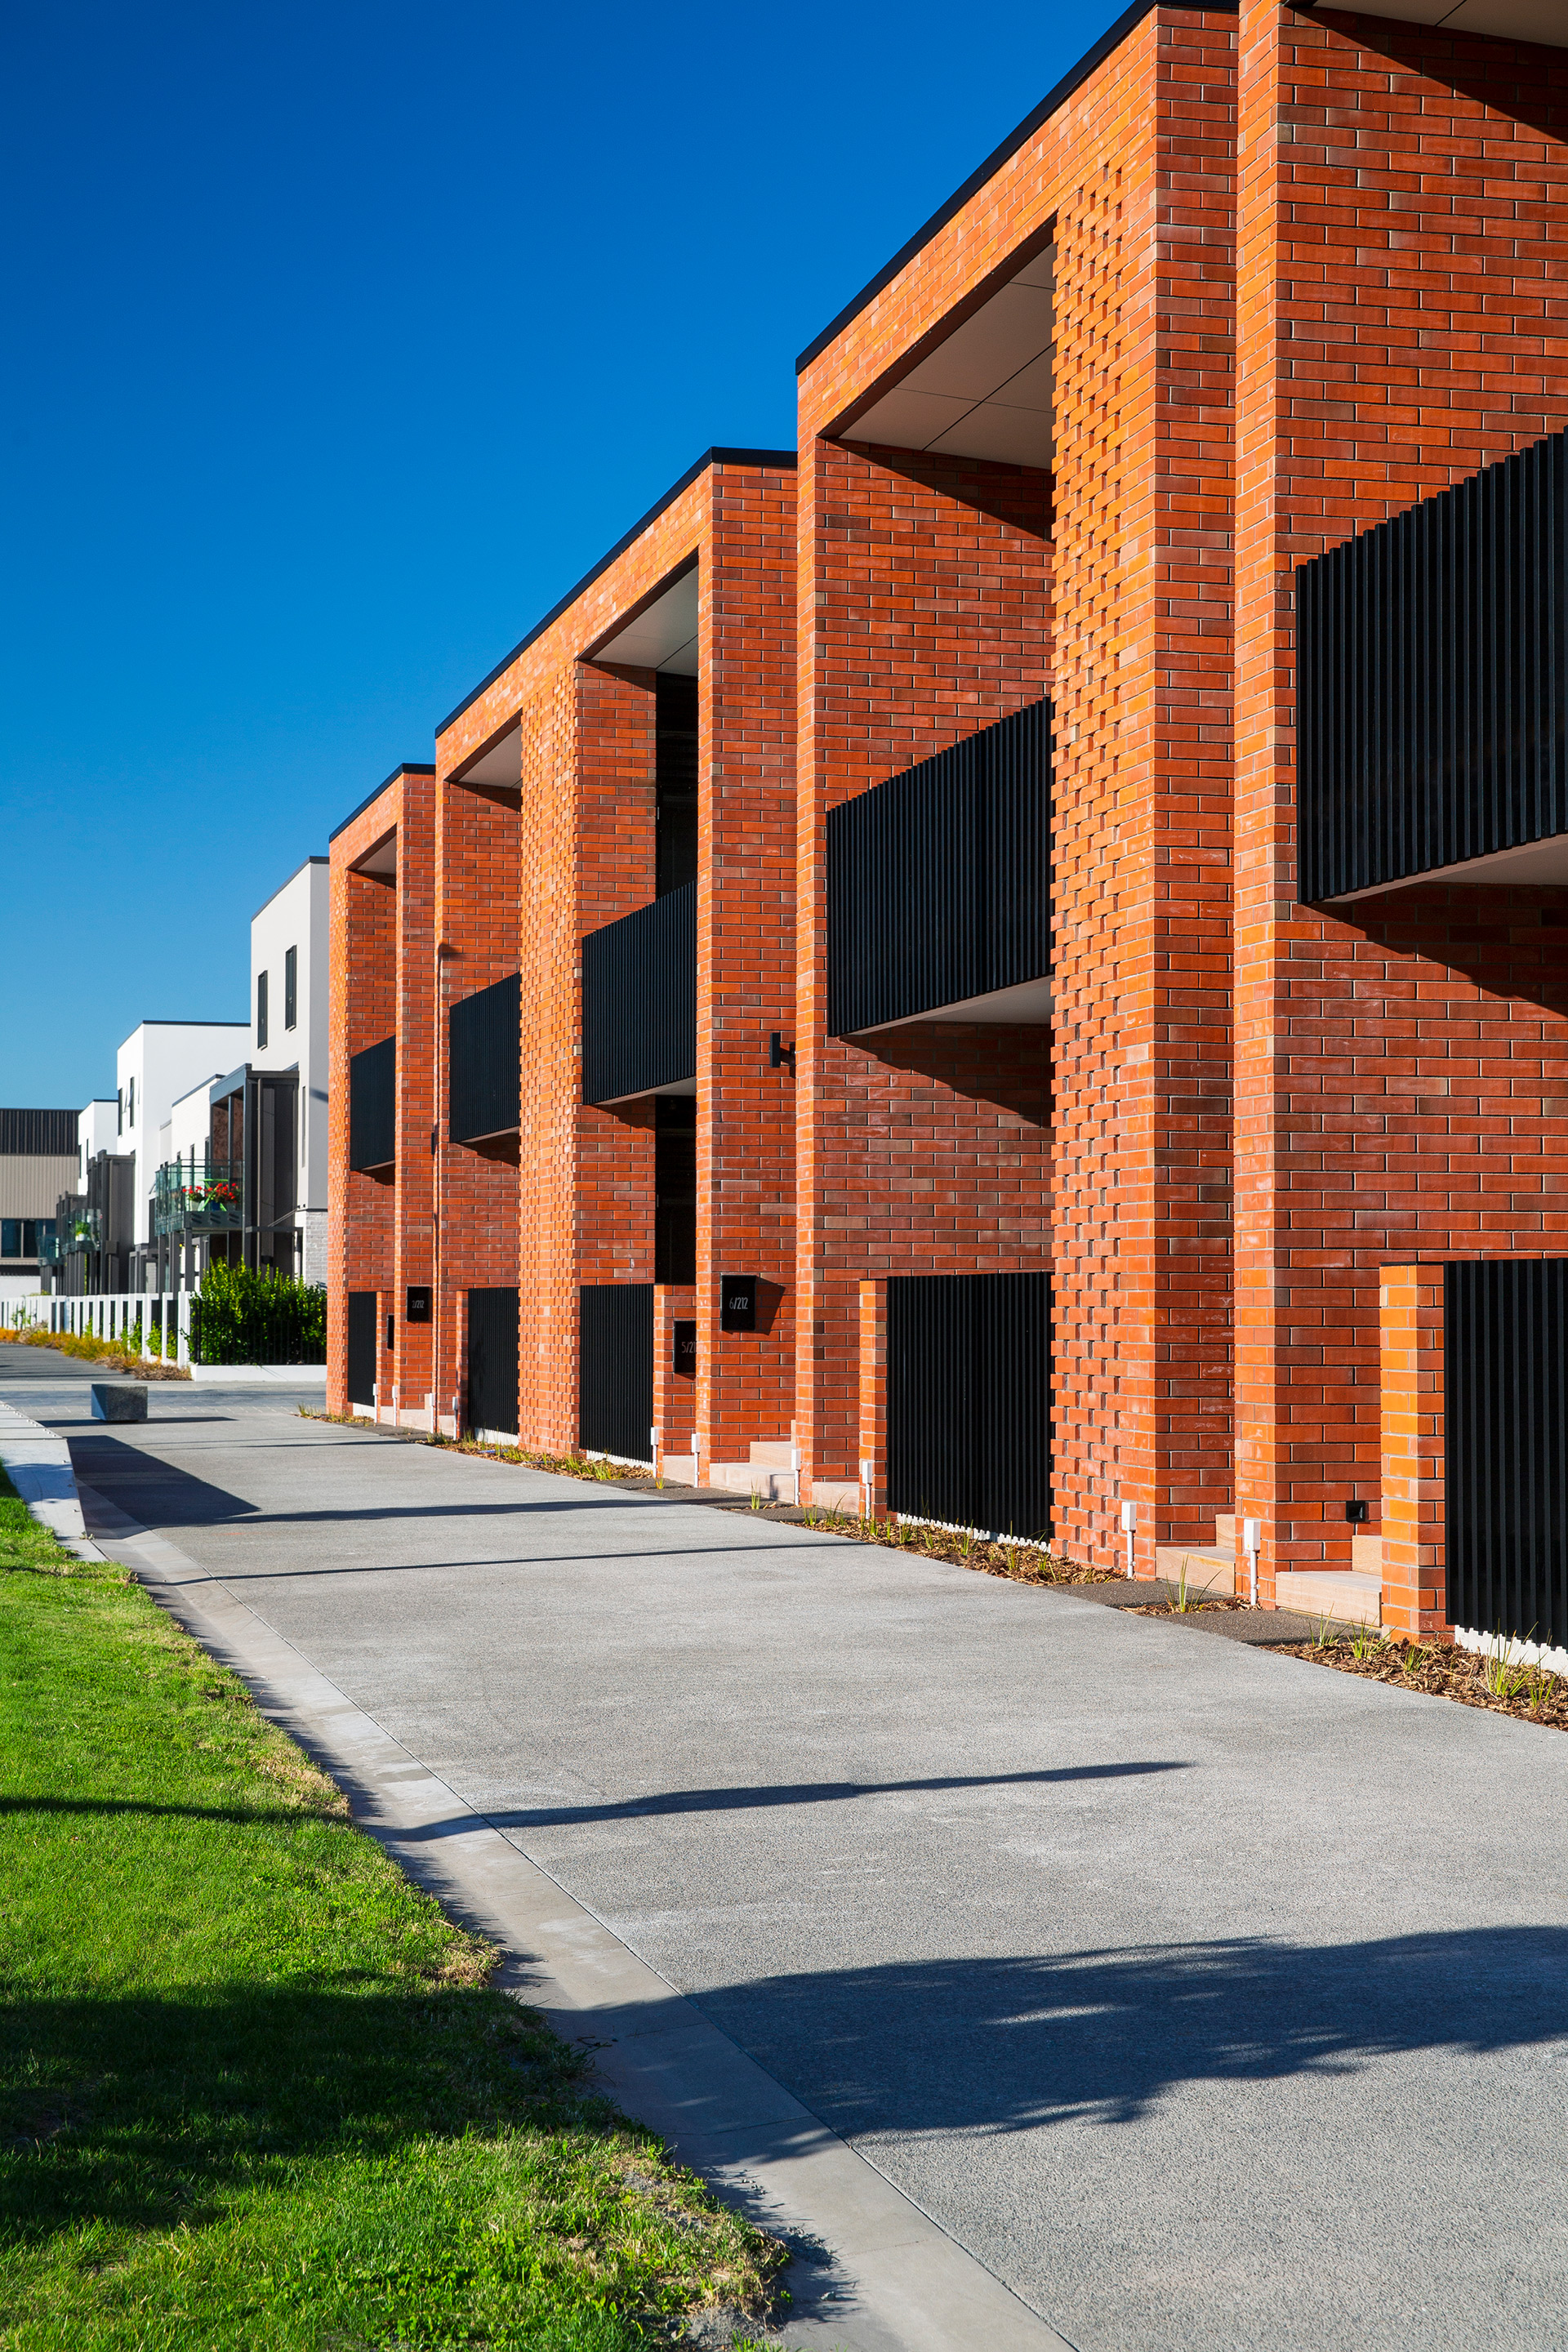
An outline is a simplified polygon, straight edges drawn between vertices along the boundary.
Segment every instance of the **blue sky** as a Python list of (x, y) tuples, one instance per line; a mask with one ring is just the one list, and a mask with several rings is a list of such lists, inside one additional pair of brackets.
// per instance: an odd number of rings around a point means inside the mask
[(997, 5), (973, 18), (911, 2), (814, 16), (790, 11), (376, 5), (110, 7), (89, 4), (8, 13), (4, 273), (9, 366), (0, 400), (5, 562), (0, 568), (0, 1104), (74, 1106), (113, 1088), (113, 1047), (139, 1018), (246, 1018), (250, 915), (399, 760), (430, 758), (434, 725), (709, 444), (794, 445), (793, 358), (1100, 35), (1116, 5)]

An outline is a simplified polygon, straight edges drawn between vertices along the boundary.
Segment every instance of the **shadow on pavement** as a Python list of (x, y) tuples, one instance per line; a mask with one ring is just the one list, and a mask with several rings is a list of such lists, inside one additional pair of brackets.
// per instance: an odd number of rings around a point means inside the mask
[(977, 1958), (776, 1977), (694, 1995), (707, 2014), (842, 2133), (998, 2134), (1073, 2121), (1110, 2125), (1134, 2121), (1177, 2084), (1261, 2082), (1299, 2074), (1354, 2074), (1380, 2058), (1436, 2049), (1481, 2053), (1544, 2044), (1568, 2036), (1568, 1929), (1544, 1926), (1479, 1928), (1339, 1945), (1311, 1945), (1257, 1938), (1029, 1958)]
[[(879, 1783), (838, 1782), (759, 1785), (663, 1792), (605, 1803), (484, 1811), (479, 1820), (503, 1831), (844, 1801), (903, 1793), (931, 1793), (1118, 1779), (1187, 1769), (1187, 1763), (1173, 1759), (1069, 1766), (1005, 1774), (933, 1777)], [(398, 1832), (398, 1843), (415, 1843), (469, 1832), (479, 1824), (475, 1815), (464, 1815)]]

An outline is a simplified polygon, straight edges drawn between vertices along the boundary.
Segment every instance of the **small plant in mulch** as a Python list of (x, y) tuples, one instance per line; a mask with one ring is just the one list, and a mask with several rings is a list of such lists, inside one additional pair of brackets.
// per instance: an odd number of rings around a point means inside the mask
[(1311, 1643), (1281, 1645), (1279, 1653), (1524, 1720), (1568, 1731), (1568, 1680), (1517, 1656), (1517, 1640), (1499, 1636), (1479, 1654), (1446, 1643), (1426, 1643), (1370, 1626), (1347, 1634), (1321, 1624)]
[(374, 1431), (380, 1434), (450, 1452), (572, 1477), (607, 1483), (651, 1485), (658, 1484), (652, 1470), (627, 1464), (570, 1454), (563, 1455), (484, 1441), (469, 1436), (459, 1439), (380, 1423), (366, 1416), (334, 1412), (300, 1406), (300, 1417)]
[(879, 1519), (813, 1507), (805, 1512), (805, 1524), (815, 1530), (915, 1554), (1026, 1584), (1054, 1586), (1096, 1584), (1121, 1580), (1114, 1571), (1084, 1567), (1055, 1554), (1036, 1538), (984, 1537), (971, 1529), (955, 1529), (889, 1515)]
[(1129, 1612), (1148, 1616), (1239, 1612), (1245, 1604), (1229, 1595), (1216, 1595), (1213, 1591), (1214, 1579), (1205, 1580), (1194, 1571), (1191, 1560), (1184, 1556), (1178, 1578), (1173, 1584), (1165, 1579), (1165, 1598), (1134, 1605)]

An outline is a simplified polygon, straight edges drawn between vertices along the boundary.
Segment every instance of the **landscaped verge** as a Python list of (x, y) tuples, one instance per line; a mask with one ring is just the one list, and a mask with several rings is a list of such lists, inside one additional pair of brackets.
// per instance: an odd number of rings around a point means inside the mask
[(1511, 1660), (1509, 1654), (1512, 1645), (1505, 1639), (1483, 1655), (1445, 1643), (1424, 1644), (1370, 1628), (1355, 1633), (1330, 1632), (1312, 1643), (1279, 1645), (1278, 1653), (1552, 1727), (1568, 1730), (1568, 1680), (1542, 1667)]
[(56, 1350), (73, 1359), (92, 1361), (114, 1376), (134, 1378), (149, 1381), (190, 1381), (189, 1369), (154, 1358), (144, 1358), (131, 1349), (132, 1334), (123, 1341), (104, 1339), (91, 1334), (56, 1333), (38, 1328), (19, 1328), (0, 1332), (7, 1343)]
[[(753, 1496), (753, 1513), (859, 1541), (967, 1567), (981, 1572), (1035, 1585), (1084, 1585), (1121, 1580), (1118, 1571), (1081, 1567), (1029, 1540), (993, 1540), (974, 1533), (889, 1515), (864, 1518), (826, 1509), (771, 1504)], [(617, 1462), (542, 1453), (386, 1427), (363, 1416), (339, 1414), (300, 1406), (301, 1417), (328, 1421), (454, 1452), (580, 1479), (667, 1491), (653, 1471)], [(735, 1504), (743, 1504), (744, 1496), (729, 1497)]]
[(477, 2347), (505, 2352), (614, 2352), (680, 2339), (694, 2311), (759, 2309), (783, 2254), (595, 2095), (582, 2063), (538, 2019), (489, 1987), (489, 1948), (447, 1919), (351, 1822), (342, 1794), (119, 1570), (78, 1562), (8, 1495), (0, 1505), (0, 2335), (11, 2352), (184, 2347)]

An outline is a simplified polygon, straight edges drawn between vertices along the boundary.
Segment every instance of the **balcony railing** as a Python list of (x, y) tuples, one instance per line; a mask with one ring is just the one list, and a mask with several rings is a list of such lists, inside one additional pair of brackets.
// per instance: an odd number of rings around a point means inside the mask
[[(1050, 971), (1049, 884), (1052, 707), (1042, 700), (835, 808), (827, 818), (828, 1032), (838, 1037), (912, 1019), (1045, 980)], [(983, 1003), (972, 1017), (987, 1018)]]
[(448, 1083), (449, 1134), (454, 1142), (471, 1142), (516, 1131), (520, 1117), (521, 1023), (520, 977), (514, 974), (451, 1005), (448, 1017), (449, 1067)]
[[(1546, 841), (1568, 831), (1568, 434), (1562, 433), (1493, 465), (1297, 570), (1297, 694), (1300, 896), (1307, 903), (1329, 901)], [(1497, 870), (1499, 880), (1532, 878), (1517, 857)]]
[(592, 1104), (606, 1103), (680, 1085), (695, 1078), (696, 1066), (696, 882), (691, 882), (585, 937), (582, 946), (584, 1101)]
[(349, 1065), (349, 1164), (352, 1171), (364, 1171), (388, 1166), (395, 1158), (395, 1037), (390, 1036), (352, 1056)]
[(194, 1151), (156, 1170), (153, 1194), (153, 1229), (158, 1237), (226, 1232), (240, 1226), (243, 1214), (243, 1162), (214, 1160), (209, 1153)]

